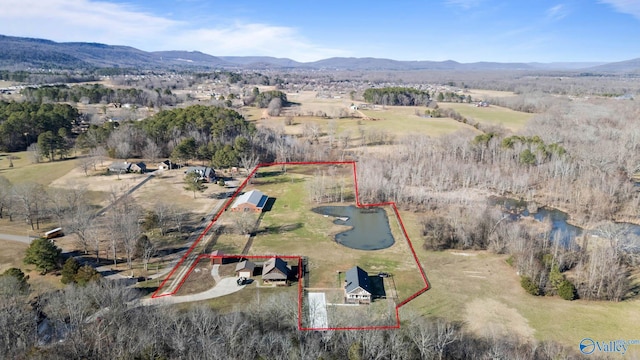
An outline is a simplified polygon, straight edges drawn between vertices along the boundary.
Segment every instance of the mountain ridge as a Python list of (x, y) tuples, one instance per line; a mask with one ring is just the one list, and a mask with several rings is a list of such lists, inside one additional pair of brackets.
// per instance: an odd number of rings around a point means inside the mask
[(266, 56), (214, 56), (198, 51), (185, 51), (179, 50), (147, 52), (133, 47), (122, 45), (112, 45), (89, 42), (56, 42), (44, 39), (0, 35), (0, 69), (18, 69), (35, 68), (58, 69), (99, 68), (111, 67), (157, 69), (188, 68), (213, 69), (279, 69), (378, 70), (441, 70), (474, 71), (519, 70), (525, 71), (540, 70), (565, 70), (605, 72), (640, 72), (640, 58), (618, 62), (606, 63), (602, 62), (508, 63), (482, 61), (470, 63), (463, 63), (452, 60), (439, 61), (421, 60), (406, 61), (371, 57), (334, 57), (311, 62), (299, 62), (291, 59)]

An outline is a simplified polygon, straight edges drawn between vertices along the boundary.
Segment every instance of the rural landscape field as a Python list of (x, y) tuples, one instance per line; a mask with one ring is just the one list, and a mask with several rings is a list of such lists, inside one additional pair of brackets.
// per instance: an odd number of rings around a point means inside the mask
[[(640, 14), (623, 1), (589, 1), (582, 6), (446, 0), (408, 12), (377, 4), (343, 4), (341, 11), (328, 12), (328, 6), (289, 3), (276, 17), (265, 4), (221, 4), (215, 9), (204, 2), (122, 4), (116, 1), (62, 1), (74, 19), (45, 4), (12, 4), (12, 15), (0, 14), (0, 55), (0, 359), (640, 359), (640, 60), (633, 57), (635, 42), (623, 49), (590, 28), (568, 26), (597, 19), (621, 39), (634, 34)], [(224, 11), (234, 22), (211, 28)], [(522, 14), (540, 14), (526, 29), (514, 22), (529, 22)], [(32, 32), (18, 32), (20, 20), (34, 25)], [(589, 37), (593, 52), (574, 46)], [(431, 17), (428, 37), (419, 12)], [(105, 45), (101, 33), (107, 30), (115, 41)], [(428, 39), (428, 53), (418, 45)], [(168, 50), (192, 46), (196, 51)]]

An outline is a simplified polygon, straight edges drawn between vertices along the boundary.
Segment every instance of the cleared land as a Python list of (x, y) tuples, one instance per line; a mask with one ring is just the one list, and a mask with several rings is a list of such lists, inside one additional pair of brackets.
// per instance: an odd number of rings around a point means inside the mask
[(440, 103), (439, 105), (443, 108), (449, 108), (456, 111), (465, 117), (473, 119), (485, 125), (501, 125), (508, 129), (515, 131), (519, 130), (535, 115), (533, 114), (515, 111), (507, 108), (491, 105), (488, 107), (477, 107), (473, 104), (459, 103)]
[[(14, 184), (27, 181), (32, 181), (44, 185), (49, 185), (55, 180), (65, 175), (78, 165), (76, 159), (72, 159), (50, 162), (45, 161), (40, 163), (32, 163), (30, 153), (25, 151), (10, 154), (4, 153), (0, 153), (0, 175), (5, 177)], [(13, 162), (13, 167), (10, 166)], [(10, 155), (12, 159), (9, 159)]]
[[(330, 97), (318, 97), (316, 92), (307, 91), (287, 94), (289, 100), (300, 104), (284, 109), (281, 116), (269, 116), (266, 110), (247, 106), (241, 110), (248, 121), (253, 121), (259, 126), (282, 128), (289, 135), (303, 135), (306, 124), (313, 124), (320, 128), (323, 136), (331, 132), (338, 136), (349, 134), (351, 139), (350, 146), (361, 146), (361, 133), (385, 133), (388, 141), (410, 134), (423, 134), (431, 136), (438, 136), (455, 132), (462, 129), (467, 129), (477, 132), (472, 126), (458, 122), (450, 118), (429, 118), (421, 116), (427, 108), (419, 106), (414, 107), (398, 106), (372, 106), (355, 111), (350, 108), (350, 104), (359, 104), (359, 101), (352, 101), (345, 95), (336, 98)], [(451, 103), (438, 103), (443, 108), (450, 108), (467, 117), (486, 125), (501, 125), (513, 131), (520, 130), (533, 115), (496, 106), (480, 108), (473, 104)], [(513, 96), (513, 93), (482, 91), (471, 92), (472, 96)], [(293, 123), (285, 126), (286, 116), (291, 116)], [(325, 113), (327, 117), (315, 116), (320, 112)], [(353, 117), (340, 117), (340, 114), (348, 114)]]

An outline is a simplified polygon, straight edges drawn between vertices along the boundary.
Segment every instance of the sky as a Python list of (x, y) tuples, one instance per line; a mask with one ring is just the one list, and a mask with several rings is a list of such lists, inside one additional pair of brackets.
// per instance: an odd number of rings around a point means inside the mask
[(271, 0), (224, 0), (0, 0), (0, 34), (5, 35), (48, 39), (59, 42), (90, 42), (130, 46), (147, 51), (180, 50), (197, 51), (216, 56), (272, 56), (306, 62), (333, 57), (371, 57), (401, 60), (452, 60), (465, 63), (482, 61), (503, 62), (610, 62), (640, 58), (640, 0), (572, 0), (558, 1), (536, 0), (340, 0)]

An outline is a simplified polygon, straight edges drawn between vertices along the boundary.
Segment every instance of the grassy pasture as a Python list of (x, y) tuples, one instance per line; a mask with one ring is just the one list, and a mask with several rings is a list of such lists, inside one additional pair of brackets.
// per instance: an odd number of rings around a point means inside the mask
[[(77, 159), (71, 159), (60, 161), (49, 162), (47, 161), (35, 164), (31, 162), (31, 156), (28, 151), (13, 153), (4, 153), (0, 154), (0, 176), (6, 177), (11, 183), (15, 184), (27, 181), (32, 181), (46, 186), (50, 184), (55, 180), (65, 175), (77, 166)], [(12, 161), (14, 167), (10, 167), (9, 155), (15, 157)]]
[[(449, 118), (427, 118), (416, 115), (416, 111), (420, 114), (424, 113), (425, 107), (386, 106), (369, 109), (362, 109), (357, 112), (351, 110), (350, 105), (359, 101), (352, 101), (345, 95), (335, 98), (331, 97), (318, 98), (315, 92), (302, 92), (293, 94), (288, 94), (289, 100), (300, 104), (289, 108), (285, 108), (282, 116), (272, 117), (268, 116), (265, 109), (260, 109), (252, 107), (245, 107), (241, 110), (247, 120), (255, 122), (257, 126), (282, 127), (286, 133), (293, 135), (302, 135), (305, 122), (317, 124), (324, 134), (334, 125), (336, 134), (349, 133), (352, 139), (358, 138), (361, 130), (368, 132), (381, 132), (389, 134), (395, 139), (409, 134), (423, 134), (431, 136), (438, 136), (451, 133), (463, 129), (477, 130), (472, 127)], [(520, 130), (533, 115), (495, 106), (491, 106), (487, 108), (478, 108), (472, 104), (440, 103), (441, 107), (454, 109), (465, 117), (472, 118), (484, 124), (499, 124), (513, 131)], [(476, 97), (480, 95), (495, 96), (513, 96), (510, 92), (486, 92), (472, 92)], [(364, 115), (370, 119), (348, 118), (337, 118), (341, 111), (345, 111), (357, 117)], [(284, 125), (286, 115), (293, 116), (293, 125)], [(315, 116), (319, 110), (323, 112), (329, 117), (321, 117)]]
[(504, 127), (513, 131), (518, 131), (535, 115), (533, 114), (515, 111), (510, 109), (492, 105), (488, 107), (477, 107), (473, 104), (459, 103), (440, 103), (439, 105), (443, 108), (451, 108), (465, 117), (474, 119), (479, 122), (484, 124), (503, 125)]

